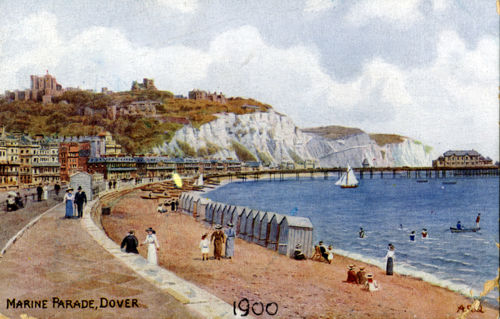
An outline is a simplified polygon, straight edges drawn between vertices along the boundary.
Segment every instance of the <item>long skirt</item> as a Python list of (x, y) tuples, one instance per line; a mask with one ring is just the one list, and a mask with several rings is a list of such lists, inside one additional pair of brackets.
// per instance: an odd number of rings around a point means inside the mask
[(73, 201), (69, 200), (67, 200), (66, 203), (66, 211), (65, 216), (66, 218), (70, 218), (73, 217)]
[(228, 237), (226, 241), (225, 252), (225, 257), (233, 257), (234, 255), (234, 237)]
[(222, 240), (218, 239), (215, 239), (214, 242), (214, 258), (219, 259), (220, 259), (222, 252)]
[(149, 263), (154, 264), (158, 264), (157, 261), (157, 257), (156, 248), (154, 244), (148, 244), (148, 250), (147, 259)]
[(387, 259), (386, 270), (386, 275), (393, 275), (393, 259), (392, 257), (388, 257)]

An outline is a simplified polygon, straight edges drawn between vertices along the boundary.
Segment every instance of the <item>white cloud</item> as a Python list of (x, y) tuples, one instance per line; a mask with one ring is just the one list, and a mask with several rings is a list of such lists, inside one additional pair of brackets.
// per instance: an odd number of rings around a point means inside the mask
[(381, 20), (393, 23), (399, 27), (404, 27), (410, 25), (423, 18), (419, 8), (421, 0), (380, 0), (376, 1), (370, 0), (361, 0), (353, 5), (346, 16), (347, 21), (351, 24), (358, 26), (366, 25), (372, 19), (381, 19)]
[(433, 0), (432, 2), (433, 6), (433, 10), (438, 12), (443, 11), (449, 8), (450, 6), (450, 0)]
[[(116, 90), (128, 89), (132, 81), (148, 77), (154, 78), (158, 87), (182, 94), (193, 88), (221, 91), (227, 95), (252, 97), (271, 104), (279, 111), (290, 115), (299, 126), (340, 125), (359, 127), (369, 132), (397, 133), (413, 137), (433, 145), (440, 151), (457, 148), (473, 148), (498, 160), (498, 103), (497, 98), (498, 40), (491, 37), (483, 37), (471, 50), (454, 31), (445, 31), (440, 34), (437, 46), (437, 58), (429, 65), (411, 69), (403, 69), (380, 58), (365, 63), (359, 77), (343, 83), (324, 70), (321, 64), (322, 57), (317, 49), (302, 45), (280, 48), (268, 44), (254, 26), (245, 26), (227, 31), (213, 38), (206, 50), (184, 46), (167, 46), (156, 48), (136, 45), (115, 28), (91, 27), (70, 39), (63, 39), (58, 32), (56, 17), (42, 13), (31, 16), (8, 28), (3, 28), (0, 40), (0, 91), (28, 86), (30, 74), (43, 74), (48, 68), (64, 86), (79, 86), (99, 89), (103, 86)], [(21, 30), (44, 29), (43, 42)]]
[(175, 10), (184, 13), (191, 13), (195, 11), (198, 7), (199, 5), (198, 0), (157, 0), (158, 4), (167, 8)]
[(333, 8), (334, 4), (333, 0), (306, 0), (304, 11), (309, 12), (319, 12)]

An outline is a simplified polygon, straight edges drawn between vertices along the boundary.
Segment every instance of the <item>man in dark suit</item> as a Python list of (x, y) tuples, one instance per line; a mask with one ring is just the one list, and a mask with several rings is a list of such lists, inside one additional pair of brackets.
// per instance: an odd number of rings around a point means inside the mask
[(42, 184), (39, 184), (37, 188), (36, 187), (37, 196), (37, 200), (40, 201), (41, 201), (43, 191)]
[(137, 245), (138, 247), (138, 241), (135, 235), (133, 230), (131, 230), (127, 236), (122, 240), (121, 246), (122, 250), (126, 245), (125, 251), (128, 253), (134, 253), (138, 254)]
[(75, 204), (77, 207), (78, 214), (78, 218), (81, 218), (83, 215), (83, 210), (84, 204), (85, 206), (87, 202), (87, 198), (85, 192), (83, 191), (81, 186), (79, 186), (78, 189), (77, 193), (75, 195)]

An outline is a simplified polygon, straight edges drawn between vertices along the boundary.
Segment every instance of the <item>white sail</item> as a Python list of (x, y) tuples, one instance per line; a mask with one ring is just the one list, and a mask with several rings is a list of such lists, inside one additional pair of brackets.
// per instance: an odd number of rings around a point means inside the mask
[(349, 165), (347, 165), (347, 169), (345, 173), (343, 173), (341, 177), (335, 184), (340, 186), (347, 187), (351, 187), (356, 186), (358, 185), (358, 181), (352, 169)]
[(196, 182), (195, 183), (196, 186), (203, 186), (203, 174), (200, 174), (200, 175)]

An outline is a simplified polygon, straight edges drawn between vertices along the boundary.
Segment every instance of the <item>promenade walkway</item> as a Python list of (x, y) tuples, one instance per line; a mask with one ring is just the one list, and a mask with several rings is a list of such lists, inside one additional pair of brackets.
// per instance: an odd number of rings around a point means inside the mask
[(200, 318), (193, 311), (171, 295), (160, 290), (137, 274), (103, 248), (90, 236), (80, 219), (63, 219), (64, 209), (62, 203), (44, 215), (11, 246), (0, 259), (0, 318), (20, 318), (28, 316), (39, 318)]

